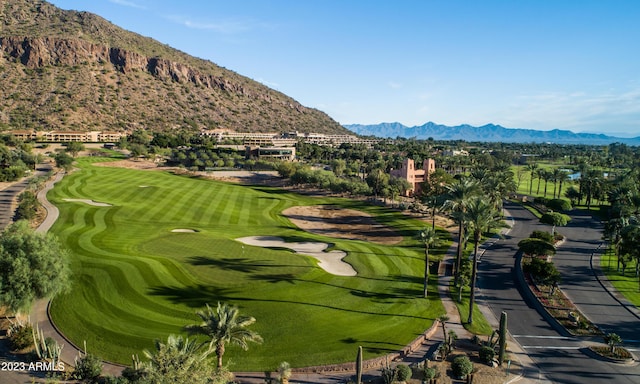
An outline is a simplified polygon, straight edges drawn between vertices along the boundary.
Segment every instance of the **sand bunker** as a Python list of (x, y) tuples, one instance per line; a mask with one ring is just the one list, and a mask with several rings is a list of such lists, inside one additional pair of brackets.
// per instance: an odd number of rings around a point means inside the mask
[(267, 236), (253, 236), (235, 239), (248, 245), (270, 248), (288, 248), (298, 253), (316, 258), (319, 261), (318, 266), (329, 273), (340, 276), (355, 276), (358, 274), (351, 265), (342, 260), (347, 254), (342, 251), (337, 251), (323, 252), (330, 245), (320, 242), (285, 242), (281, 237)]
[(112, 206), (111, 204), (98, 202), (88, 199), (75, 199), (65, 198), (64, 201), (73, 202), (81, 202), (89, 205), (101, 207), (105, 207)]
[(339, 208), (332, 206), (294, 206), (282, 212), (293, 224), (306, 231), (313, 233), (332, 237), (367, 241), (379, 244), (391, 245), (402, 242), (402, 237), (391, 229), (376, 222), (372, 216), (360, 211)]
[(194, 229), (182, 228), (179, 228), (171, 230), (171, 232), (180, 233), (194, 233), (198, 232), (198, 231)]

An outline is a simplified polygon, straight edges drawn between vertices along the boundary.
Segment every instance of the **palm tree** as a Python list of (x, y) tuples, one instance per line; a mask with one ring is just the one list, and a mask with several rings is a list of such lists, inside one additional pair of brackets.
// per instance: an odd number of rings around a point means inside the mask
[(538, 195), (540, 194), (540, 190), (541, 182), (543, 179), (546, 172), (546, 170), (542, 168), (538, 168), (536, 171), (536, 173), (538, 181), (537, 186), (537, 190), (536, 194)]
[(525, 168), (526, 170), (530, 172), (530, 176), (529, 195), (533, 194), (532, 193), (532, 191), (533, 181), (535, 177), (533, 176), (537, 175), (536, 171), (538, 168), (538, 164), (533, 163), (529, 163)]
[(424, 298), (427, 298), (428, 290), (429, 266), (429, 248), (432, 246), (437, 246), (439, 243), (439, 237), (436, 231), (431, 227), (426, 227), (419, 232), (419, 237), (420, 241), (424, 244), (425, 258), (424, 281), (423, 292)]
[(473, 236), (474, 246), (474, 252), (472, 270), (472, 276), (470, 284), (470, 301), (468, 322), (470, 325), (473, 321), (473, 307), (475, 300), (475, 289), (477, 277), (478, 247), (483, 233), (497, 228), (504, 227), (504, 225), (498, 211), (494, 207), (485, 197), (477, 196), (470, 199), (468, 203), (465, 215), (468, 227)]
[(516, 191), (517, 187), (513, 179), (513, 173), (509, 171), (505, 172), (496, 172), (491, 176), (486, 178), (481, 186), (484, 192), (484, 196), (487, 197), (497, 210), (501, 211), (503, 206), (503, 199)]
[(613, 247), (614, 254), (618, 261), (616, 270), (620, 272), (620, 249), (622, 242), (622, 233), (623, 229), (629, 225), (629, 217), (619, 217), (617, 218), (613, 218), (606, 222), (604, 228), (604, 233), (605, 237)]
[(562, 192), (563, 184), (566, 182), (570, 181), (569, 174), (566, 170), (564, 170), (560, 169), (557, 175), (556, 182), (560, 183), (559, 184), (559, 188), (558, 191), (557, 198), (560, 198), (562, 196)]
[(562, 172), (560, 168), (556, 168), (551, 171), (551, 179), (554, 183), (554, 188), (552, 198), (556, 199), (557, 188), (560, 177), (561, 172)]
[(549, 171), (545, 170), (541, 173), (541, 176), (545, 183), (544, 186), (544, 195), (545, 199), (547, 195), (547, 187), (548, 183), (553, 177), (553, 173)]
[(217, 364), (218, 368), (222, 368), (222, 358), (225, 352), (225, 347), (228, 342), (239, 346), (244, 350), (248, 349), (248, 342), (262, 343), (262, 338), (256, 333), (245, 328), (256, 322), (255, 318), (248, 316), (241, 316), (238, 308), (219, 302), (215, 312), (207, 303), (206, 310), (195, 312), (202, 320), (201, 324), (190, 325), (185, 327), (185, 330), (193, 334), (201, 334), (210, 338), (210, 348), (215, 347), (215, 353), (217, 357)]
[(610, 348), (610, 354), (614, 354), (615, 353), (615, 349), (618, 344), (622, 343), (622, 338), (618, 335), (614, 333), (609, 333), (604, 336), (604, 340), (606, 344), (607, 343)]
[(454, 275), (456, 286), (457, 283), (461, 259), (462, 257), (462, 250), (464, 247), (464, 213), (471, 196), (480, 192), (480, 188), (477, 182), (465, 179), (463, 179), (447, 186), (447, 197), (444, 206), (448, 211), (452, 212), (454, 218), (458, 223), (458, 236), (457, 253)]
[(198, 343), (194, 340), (185, 339), (179, 335), (169, 335), (166, 342), (155, 339), (155, 350), (151, 352), (147, 350), (142, 351), (149, 361), (138, 366), (137, 369), (141, 370), (149, 380), (151, 382), (163, 384), (166, 383), (184, 383), (195, 384), (208, 382), (211, 373), (205, 361), (212, 351), (210, 348), (205, 348), (206, 344)]
[(602, 194), (603, 190), (603, 186), (602, 173), (601, 171), (590, 169), (592, 170), (588, 170), (586, 174), (582, 174), (579, 183), (581, 192), (583, 192), (586, 199), (587, 208), (589, 211), (594, 198), (599, 198)]

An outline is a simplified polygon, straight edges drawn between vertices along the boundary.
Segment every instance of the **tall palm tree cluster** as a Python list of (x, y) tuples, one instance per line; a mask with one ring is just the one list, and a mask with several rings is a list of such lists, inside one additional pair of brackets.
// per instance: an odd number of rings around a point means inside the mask
[[(516, 186), (508, 164), (500, 163), (491, 168), (476, 167), (466, 176), (458, 175), (456, 179), (444, 186), (442, 194), (438, 196), (429, 196), (424, 199), (432, 204), (442, 203), (441, 210), (448, 213), (456, 222), (458, 226), (456, 259), (454, 265), (454, 271), (455, 283), (460, 292), (467, 283), (471, 289), (470, 295), (468, 324), (473, 322), (473, 308), (475, 301), (475, 289), (477, 278), (477, 264), (479, 260), (479, 247), (483, 235), (493, 230), (504, 226), (502, 211), (502, 203), (504, 198), (515, 192)], [(419, 232), (419, 240), (425, 245), (425, 265), (424, 296), (427, 296), (429, 248), (437, 244), (438, 239), (433, 226), (426, 228)], [(463, 275), (465, 263), (463, 261), (466, 245), (470, 239), (473, 243), (473, 259), (470, 279)]]
[(544, 181), (544, 185), (543, 194), (546, 199), (548, 191), (548, 183), (553, 182), (552, 198), (561, 198), (564, 184), (570, 181), (570, 173), (568, 170), (561, 167), (550, 169), (541, 168), (537, 163), (531, 163), (526, 165), (525, 170), (530, 173), (529, 190), (529, 195), (531, 195), (533, 191), (533, 183), (536, 178), (538, 180), (536, 194), (540, 193), (541, 182)]
[(640, 171), (636, 168), (628, 173), (625, 178), (619, 178), (612, 186), (608, 192), (608, 199), (610, 204), (609, 215), (609, 219), (606, 223), (604, 236), (608, 240), (617, 259), (617, 269), (624, 275), (630, 262), (635, 261), (635, 276), (639, 278), (639, 291), (640, 289)]

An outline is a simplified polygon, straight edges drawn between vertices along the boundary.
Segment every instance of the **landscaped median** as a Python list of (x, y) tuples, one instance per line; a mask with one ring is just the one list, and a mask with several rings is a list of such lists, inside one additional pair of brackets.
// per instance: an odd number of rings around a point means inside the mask
[(516, 274), (525, 294), (529, 300), (556, 331), (565, 336), (602, 336), (606, 345), (599, 344), (579, 349), (588, 356), (609, 362), (621, 364), (634, 364), (636, 360), (635, 356), (625, 348), (618, 346), (622, 341), (618, 335), (612, 333), (604, 335), (602, 331), (581, 313), (573, 303), (563, 294), (561, 290), (553, 286), (536, 284), (535, 280), (530, 275), (523, 272), (522, 263), (522, 252), (518, 252), (516, 263)]
[(556, 331), (566, 336), (591, 336), (602, 335), (601, 331), (583, 315), (580, 312), (570, 300), (564, 295), (560, 289), (552, 285), (546, 285), (538, 283), (534, 280), (530, 274), (526, 274), (523, 270), (523, 252), (518, 252), (516, 259), (516, 275), (525, 295), (529, 300)]

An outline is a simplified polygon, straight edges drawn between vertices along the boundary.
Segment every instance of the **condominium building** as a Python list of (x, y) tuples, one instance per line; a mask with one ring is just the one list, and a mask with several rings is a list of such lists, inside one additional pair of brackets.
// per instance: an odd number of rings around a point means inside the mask
[(116, 142), (122, 137), (126, 135), (126, 133), (120, 132), (96, 131), (83, 132), (79, 131), (52, 131), (48, 132), (21, 130), (16, 130), (7, 132), (22, 140), (28, 141), (32, 140), (46, 142)]

